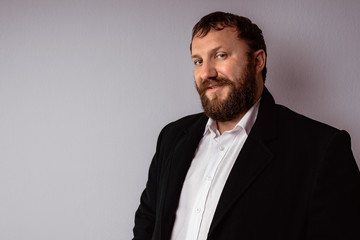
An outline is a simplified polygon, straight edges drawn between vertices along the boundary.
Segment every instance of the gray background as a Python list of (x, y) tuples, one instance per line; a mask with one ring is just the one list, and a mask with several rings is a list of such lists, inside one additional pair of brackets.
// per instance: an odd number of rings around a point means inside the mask
[(353, 150), (359, 164), (360, 157), (360, 110), (358, 106), (360, 90), (360, 47), (360, 0), (309, 0), (303, 1), (287, 0), (211, 1), (207, 0), (157, 1), (115, 0), (111, 1), (97, 0), (88, 1), (0, 0), (0, 239), (9, 240), (29, 239), (34, 240), (93, 240), (128, 239), (132, 236), (133, 216), (146, 180), (147, 170), (153, 154), (158, 133), (165, 124), (182, 116), (202, 111), (194, 86), (189, 49), (191, 28), (203, 15), (216, 10), (229, 11), (249, 17), (263, 29), (268, 48), (268, 78), (266, 84), (278, 102), (306, 115), (350, 132)]

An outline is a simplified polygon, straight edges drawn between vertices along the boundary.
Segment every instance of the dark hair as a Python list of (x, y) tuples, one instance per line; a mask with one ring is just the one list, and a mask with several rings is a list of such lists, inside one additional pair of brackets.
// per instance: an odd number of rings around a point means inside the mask
[[(238, 38), (246, 41), (250, 49), (250, 57), (256, 51), (260, 49), (264, 50), (265, 54), (267, 55), (266, 45), (264, 39), (261, 29), (248, 18), (229, 13), (221, 12), (217, 11), (209, 14), (200, 19), (200, 21), (193, 27), (192, 36), (192, 41), (196, 37), (205, 37), (209, 32), (212, 29), (219, 31), (227, 27), (235, 27), (238, 33)], [(262, 72), (263, 81), (265, 82), (266, 74), (267, 72), (266, 63), (265, 61), (265, 66)]]

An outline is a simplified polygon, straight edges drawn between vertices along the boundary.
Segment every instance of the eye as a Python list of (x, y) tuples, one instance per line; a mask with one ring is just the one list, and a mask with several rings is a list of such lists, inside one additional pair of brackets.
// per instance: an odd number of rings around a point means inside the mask
[(227, 54), (225, 53), (218, 53), (217, 55), (216, 53), (216, 58), (221, 59), (225, 59), (227, 56)]
[(195, 59), (194, 61), (194, 65), (201, 65), (203, 61), (202, 59)]

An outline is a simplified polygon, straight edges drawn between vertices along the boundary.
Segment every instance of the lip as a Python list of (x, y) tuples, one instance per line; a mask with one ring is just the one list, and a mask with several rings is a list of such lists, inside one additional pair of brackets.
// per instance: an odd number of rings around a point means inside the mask
[(206, 91), (212, 93), (216, 92), (222, 89), (224, 87), (221, 85), (211, 85), (213, 86), (209, 86)]

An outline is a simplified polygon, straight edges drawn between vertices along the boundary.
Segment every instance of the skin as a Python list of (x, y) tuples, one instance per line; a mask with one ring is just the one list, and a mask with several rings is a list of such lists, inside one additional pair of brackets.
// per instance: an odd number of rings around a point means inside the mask
[[(195, 36), (192, 42), (192, 60), (195, 66), (194, 73), (195, 81), (198, 87), (204, 80), (219, 77), (224, 77), (236, 83), (242, 81), (242, 76), (245, 68), (248, 62), (247, 52), (249, 51), (248, 45), (245, 41), (238, 38), (238, 34), (235, 28), (231, 27), (227, 27), (222, 30), (218, 31), (211, 29), (207, 35), (203, 37)], [(255, 62), (255, 77), (258, 88), (255, 103), (261, 96), (264, 86), (261, 72), (265, 65), (266, 59), (266, 55), (263, 50), (259, 50), (254, 53), (253, 58), (248, 60)], [(210, 86), (206, 92), (206, 96), (211, 100), (216, 96), (223, 100), (227, 98), (229, 92), (229, 88), (226, 84), (225, 86)], [(217, 122), (218, 129), (221, 134), (226, 131), (232, 130), (246, 113), (245, 111), (233, 119), (225, 122)]]

